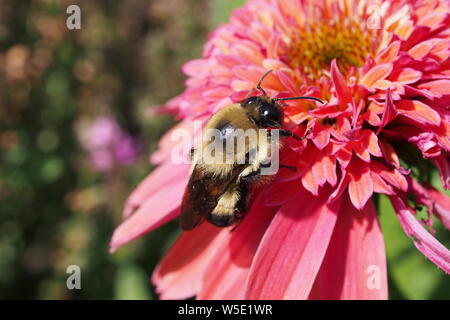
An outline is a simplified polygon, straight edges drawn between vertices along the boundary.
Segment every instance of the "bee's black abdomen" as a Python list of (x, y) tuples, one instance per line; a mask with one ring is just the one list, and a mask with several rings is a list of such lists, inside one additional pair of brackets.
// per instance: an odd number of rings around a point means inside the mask
[(212, 214), (206, 219), (214, 225), (220, 227), (227, 227), (233, 224), (235, 221), (234, 215), (226, 215)]

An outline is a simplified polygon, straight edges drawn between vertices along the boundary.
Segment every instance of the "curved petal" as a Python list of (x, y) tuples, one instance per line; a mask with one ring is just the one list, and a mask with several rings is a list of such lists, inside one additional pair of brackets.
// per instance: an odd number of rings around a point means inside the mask
[(450, 251), (445, 247), (424, 228), (417, 220), (414, 216), (414, 212), (406, 203), (403, 199), (396, 195), (397, 196), (390, 196), (390, 199), (396, 212), (400, 222), (405, 232), (413, 241), (416, 247), (430, 260), (445, 272), (450, 273)]
[(393, 64), (391, 63), (383, 63), (385, 64), (380, 64), (375, 66), (368, 71), (363, 77), (360, 82), (368, 87), (372, 87), (376, 81), (385, 79), (391, 72), (393, 68)]
[(411, 119), (423, 124), (428, 125), (426, 124), (434, 125), (438, 126), (441, 122), (441, 118), (438, 112), (437, 112), (432, 108), (424, 103), (416, 100), (402, 100), (397, 103), (397, 109), (399, 113)]
[(157, 293), (159, 293), (161, 299), (184, 299), (195, 296), (201, 288), (205, 269), (221, 244), (229, 235), (228, 230), (215, 227), (208, 223), (204, 223), (192, 231), (182, 233), (181, 235), (154, 271), (151, 281), (155, 284)]
[(444, 189), (450, 189), (450, 160), (443, 154), (433, 159), (432, 161), (438, 169), (439, 170), (441, 182)]
[(182, 197), (188, 178), (188, 166), (183, 166), (184, 169), (180, 169), (177, 176), (168, 184), (163, 187), (157, 192), (152, 195), (138, 210), (115, 229), (110, 244), (110, 252), (114, 252), (117, 248), (173, 219), (178, 215)]
[(336, 89), (336, 94), (337, 94), (340, 105), (344, 110), (346, 109), (349, 103), (352, 103), (352, 96), (350, 91), (342, 74), (341, 74), (337, 65), (336, 59), (333, 59), (332, 63), (331, 64), (331, 72), (332, 80)]
[(152, 171), (134, 190), (127, 199), (123, 212), (123, 217), (127, 218), (144, 203), (150, 197), (160, 189), (173, 182), (178, 180), (179, 175), (185, 175), (188, 168), (183, 165), (179, 165), (175, 166), (171, 163), (167, 163), (159, 166)]
[(369, 166), (362, 161), (355, 158), (351, 163), (351, 166), (349, 166), (348, 173), (350, 178), (348, 192), (350, 196), (351, 201), (355, 207), (361, 210), (365, 205), (372, 195), (373, 191), (373, 182), (371, 178)]
[(391, 94), (391, 90), (389, 87), (386, 92), (386, 98), (385, 103), (383, 108), (383, 112), (381, 122), (377, 130), (377, 135), (379, 134), (382, 128), (383, 128), (390, 122), (394, 119), (397, 113), (397, 111), (393, 102)]
[(313, 288), (310, 298), (327, 300), (384, 299), (388, 299), (386, 259), (383, 237), (375, 208), (372, 201), (368, 202), (362, 211), (355, 209), (349, 200), (344, 199), (327, 252)]
[(446, 228), (450, 230), (450, 197), (440, 192), (434, 188), (430, 185), (426, 185), (424, 186), (427, 191), (429, 196), (434, 202), (434, 212), (436, 215), (446, 227)]
[(263, 200), (264, 196), (262, 195), (256, 199), (250, 211), (241, 224), (234, 231), (230, 233), (230, 236), (217, 247), (215, 256), (210, 260), (209, 264), (204, 273), (204, 282), (197, 299), (213, 299), (217, 300), (244, 299), (245, 283), (252, 262), (259, 243), (275, 213), (278, 208), (265, 206)]
[(327, 204), (329, 192), (323, 192), (317, 197), (304, 190), (298, 198), (284, 205), (275, 216), (267, 230), (259, 246), (250, 270), (247, 286), (246, 299), (307, 299), (327, 248), (333, 231), (341, 201), (339, 200)]

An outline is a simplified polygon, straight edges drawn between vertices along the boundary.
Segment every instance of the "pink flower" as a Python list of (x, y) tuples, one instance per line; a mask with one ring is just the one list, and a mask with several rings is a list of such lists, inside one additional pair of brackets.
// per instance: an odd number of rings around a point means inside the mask
[(137, 140), (129, 135), (121, 129), (119, 125), (112, 117), (106, 116), (100, 116), (90, 123), (80, 127), (80, 141), (83, 147), (89, 154), (90, 160), (95, 169), (102, 171), (110, 170), (115, 165), (124, 165), (132, 163), (137, 157), (139, 148), (139, 144)]
[[(264, 81), (263, 86), (272, 97), (307, 95), (329, 101), (324, 105), (305, 100), (289, 101), (285, 109), (285, 127), (301, 136), (310, 129), (309, 137), (301, 142), (288, 140), (281, 154), (282, 163), (298, 167), (296, 174), (282, 169), (273, 183), (262, 188), (244, 220), (234, 232), (204, 223), (192, 232), (184, 232), (153, 273), (152, 280), (163, 299), (180, 299), (195, 296), (199, 299), (384, 299), (388, 296), (384, 242), (372, 197), (376, 193), (389, 195), (403, 229), (421, 252), (445, 272), (450, 273), (450, 252), (432, 235), (431, 220), (420, 223), (415, 217), (415, 204), (425, 205), (448, 228), (450, 224), (450, 199), (413, 174), (409, 167), (426, 158), (438, 168), (444, 189), (450, 187), (449, 153), (450, 149), (450, 7), (448, 1), (309, 1), (255, 0), (234, 11), (229, 22), (212, 33), (204, 49), (203, 58), (186, 63), (183, 70), (188, 76), (186, 91), (166, 104), (165, 110), (176, 113), (182, 121), (177, 127), (189, 128), (193, 119), (205, 119), (223, 106), (243, 98), (268, 69), (274, 70)], [(127, 219), (116, 229), (111, 242), (111, 251), (177, 217), (182, 195), (188, 179), (188, 166), (172, 164), (170, 160), (170, 131), (161, 141), (159, 150), (151, 158), (159, 166), (137, 188), (128, 199), (124, 212)], [(406, 200), (408, 195), (413, 195), (413, 204)]]

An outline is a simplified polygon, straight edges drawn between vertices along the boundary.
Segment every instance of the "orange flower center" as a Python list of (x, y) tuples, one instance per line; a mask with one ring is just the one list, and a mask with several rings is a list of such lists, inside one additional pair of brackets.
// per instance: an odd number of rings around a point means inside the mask
[(351, 66), (358, 67), (362, 66), (367, 57), (375, 55), (372, 48), (373, 31), (366, 28), (362, 29), (360, 23), (353, 20), (347, 20), (343, 22), (338, 21), (331, 24), (328, 22), (318, 22), (301, 29), (293, 38), (291, 45), (287, 52), (287, 59), (291, 67), (296, 69), (300, 69), (302, 73), (309, 76), (314, 79), (318, 79), (322, 75), (324, 70), (329, 70), (332, 60), (336, 57), (341, 72), (346, 73)]

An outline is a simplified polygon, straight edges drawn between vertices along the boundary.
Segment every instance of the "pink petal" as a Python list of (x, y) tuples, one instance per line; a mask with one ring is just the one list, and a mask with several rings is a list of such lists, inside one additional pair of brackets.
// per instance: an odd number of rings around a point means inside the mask
[(314, 177), (318, 180), (321, 186), (328, 181), (333, 187), (337, 183), (336, 166), (336, 160), (327, 155), (322, 154), (320, 160), (314, 164), (312, 168)]
[(346, 198), (343, 202), (338, 218), (327, 252), (313, 288), (311, 298), (320, 299), (354, 300), (359, 299), (388, 299), (386, 257), (383, 237), (375, 208), (370, 200), (361, 212), (355, 209)]
[(216, 253), (218, 248), (230, 235), (228, 230), (215, 227), (208, 223), (204, 223), (192, 231), (182, 233), (175, 243), (156, 268), (152, 276), (152, 281), (155, 285), (161, 299), (184, 299), (195, 296), (199, 292), (203, 282), (204, 273), (209, 262)]
[(304, 188), (310, 192), (314, 195), (318, 195), (319, 184), (315, 177), (314, 176), (312, 169), (313, 168), (308, 168), (305, 172), (303, 176), (301, 181)]
[(329, 202), (335, 201), (335, 199), (339, 199), (342, 195), (346, 189), (347, 185), (348, 185), (349, 177), (345, 171), (343, 170), (342, 172), (340, 181), (337, 187), (331, 195), (328, 201)]
[(450, 93), (450, 80), (442, 79), (444, 80), (437, 80), (428, 82), (418, 85), (418, 88), (425, 89), (426, 89), (430, 91), (434, 94), (439, 94), (438, 98), (442, 95), (449, 95)]
[(395, 76), (395, 81), (402, 84), (410, 84), (416, 82), (421, 79), (423, 73), (419, 71), (412, 68), (402, 68)]
[(205, 66), (205, 60), (203, 59), (195, 59), (197, 60), (192, 60), (184, 64), (182, 68), (184, 73), (189, 76), (195, 76), (202, 72), (202, 70)]
[(400, 166), (400, 160), (395, 150), (391, 144), (385, 140), (381, 140), (381, 147), (384, 159), (389, 163), (393, 165), (398, 169)]
[(450, 251), (446, 248), (421, 225), (414, 216), (414, 211), (405, 203), (407, 202), (398, 196), (390, 196), (391, 201), (401, 224), (405, 232), (413, 241), (416, 247), (431, 261), (447, 273), (450, 273)]
[(376, 135), (373, 131), (369, 130), (362, 130), (364, 137), (365, 135), (364, 143), (367, 144), (367, 149), (370, 153), (371, 154), (377, 157), (382, 157), (382, 154), (381, 149), (379, 145), (377, 136)]
[(196, 299), (213, 299), (217, 300), (240, 299), (244, 299), (245, 287), (245, 282), (249, 272), (252, 261), (260, 241), (277, 209), (273, 207), (268, 207), (263, 204), (263, 200), (264, 196), (259, 196), (255, 201), (252, 208), (243, 221), (230, 235), (228, 238), (216, 247), (216, 253), (209, 263), (204, 272), (204, 280), (203, 285)]
[(129, 216), (137, 209), (153, 194), (168, 184), (172, 182), (177, 180), (180, 175), (182, 176), (186, 175), (188, 168), (182, 165), (176, 166), (170, 163), (166, 163), (157, 167), (141, 182), (139, 184), (127, 199), (125, 207), (123, 211), (123, 217), (126, 218)]
[(449, 159), (446, 158), (445, 155), (441, 155), (435, 158), (432, 161), (438, 169), (439, 170), (441, 182), (444, 189), (450, 189), (450, 163)]
[(392, 100), (391, 91), (389, 87), (386, 92), (386, 97), (385, 106), (384, 104), (382, 119), (377, 131), (377, 136), (383, 127), (384, 127), (390, 122), (394, 119), (397, 113), (395, 106)]
[(313, 142), (317, 147), (319, 150), (323, 150), (328, 144), (330, 139), (330, 130), (319, 123), (318, 123), (314, 126), (312, 136), (313, 134)]
[(432, 12), (426, 16), (421, 18), (417, 23), (418, 25), (431, 27), (429, 28), (434, 29), (442, 23), (447, 17), (447, 12)]
[(434, 110), (429, 106), (419, 101), (415, 100), (402, 100), (397, 103), (397, 108), (398, 112), (404, 115), (413, 120), (415, 120), (421, 123), (435, 125), (439, 125), (441, 121), (440, 115)]
[(377, 64), (379, 64), (388, 62), (392, 62), (397, 57), (400, 47), (400, 41), (396, 41), (392, 43), (386, 48), (378, 54), (375, 60)]
[(302, 192), (298, 198), (284, 205), (275, 216), (262, 239), (252, 264), (247, 284), (246, 299), (307, 299), (316, 275), (320, 267), (334, 227), (341, 201), (336, 201), (330, 204), (326, 204), (329, 193), (323, 192), (317, 197), (313, 196), (308, 192)]
[(365, 163), (355, 158), (351, 163), (348, 169), (348, 174), (350, 178), (349, 185), (349, 192), (350, 198), (354, 206), (358, 209), (362, 210), (369, 199), (372, 195), (373, 191), (373, 182), (371, 178), (370, 173), (369, 166)]
[(285, 71), (277, 71), (276, 74), (277, 75), (279, 80), (286, 89), (292, 94), (297, 94), (298, 92), (298, 87), (295, 83), (291, 76)]
[(434, 188), (430, 185), (425, 185), (426, 190), (429, 196), (434, 203), (434, 212), (436, 215), (442, 222), (446, 227), (446, 228), (450, 230), (450, 197), (440, 192)]
[(297, 179), (285, 182), (275, 182), (270, 185), (264, 192), (265, 197), (264, 198), (264, 204), (268, 206), (278, 206), (283, 204), (289, 201), (298, 196), (298, 195), (302, 190), (301, 185)]
[(382, 80), (386, 78), (391, 72), (393, 67), (392, 63), (387, 63), (383, 64), (377, 65), (368, 71), (361, 80), (361, 84), (363, 84), (370, 88), (371, 87), (379, 80)]
[[(182, 196), (188, 180), (188, 166), (179, 166), (185, 169), (180, 168), (176, 177), (147, 199), (144, 203), (138, 210), (115, 229), (110, 244), (110, 251), (113, 252), (119, 247), (152, 230), (175, 218), (179, 214), (178, 209), (181, 203)], [(175, 166), (173, 170), (177, 170)]]
[(370, 165), (370, 167), (371, 171), (378, 175), (390, 184), (395, 187), (406, 192), (408, 185), (407, 181), (404, 175), (403, 175), (396, 169), (389, 169), (378, 161), (372, 161)]
[(433, 48), (433, 44), (429, 42), (420, 42), (420, 43), (416, 45), (408, 51), (408, 54), (415, 59), (421, 59), (427, 55), (431, 50)]
[(336, 59), (333, 59), (333, 60), (331, 64), (331, 74), (332, 78), (336, 91), (339, 101), (340, 105), (344, 111), (346, 109), (348, 104), (352, 102), (352, 96), (350, 91), (346, 83), (344, 78), (340, 72), (337, 66)]
[(379, 193), (390, 195), (394, 194), (394, 192), (391, 186), (384, 181), (379, 175), (373, 172), (371, 172), (371, 177), (373, 182), (374, 192)]

